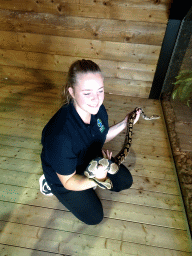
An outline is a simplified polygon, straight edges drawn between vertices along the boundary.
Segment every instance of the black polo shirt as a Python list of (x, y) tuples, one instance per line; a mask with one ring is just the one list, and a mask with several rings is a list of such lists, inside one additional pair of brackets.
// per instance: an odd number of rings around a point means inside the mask
[(43, 147), (41, 155), (42, 165), (45, 176), (49, 184), (61, 184), (56, 173), (63, 175), (69, 175), (75, 172), (79, 174), (82, 174), (90, 161), (94, 158), (101, 155), (101, 150), (105, 141), (109, 129), (108, 122), (108, 115), (103, 104), (96, 115), (91, 115), (91, 120), (90, 124), (85, 124), (82, 120), (71, 102), (71, 103), (60, 108), (56, 114), (52, 117), (43, 130), (41, 143)]

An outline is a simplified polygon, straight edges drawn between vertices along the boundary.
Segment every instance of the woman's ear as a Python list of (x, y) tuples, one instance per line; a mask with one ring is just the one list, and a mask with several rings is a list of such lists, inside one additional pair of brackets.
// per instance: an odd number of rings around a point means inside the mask
[(69, 93), (73, 99), (75, 96), (74, 95), (74, 91), (72, 87), (69, 87), (68, 89)]

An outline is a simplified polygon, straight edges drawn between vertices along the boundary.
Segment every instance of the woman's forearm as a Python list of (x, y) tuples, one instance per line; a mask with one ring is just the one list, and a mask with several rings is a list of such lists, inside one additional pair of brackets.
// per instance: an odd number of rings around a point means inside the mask
[[(105, 143), (110, 141), (111, 140), (115, 137), (127, 127), (127, 122), (130, 114), (134, 113), (132, 112), (128, 114), (127, 114), (124, 120), (115, 125), (110, 127), (106, 138)], [(139, 110), (137, 110), (135, 119), (134, 120), (133, 124), (135, 124), (139, 119), (141, 112), (140, 108)]]
[(63, 183), (61, 179), (61, 181), (66, 189), (75, 191), (79, 191), (89, 189), (95, 187), (96, 184), (95, 183), (93, 180), (91, 180), (84, 176), (82, 175), (76, 174), (74, 175), (69, 179), (65, 182)]
[(125, 118), (124, 120), (115, 125), (114, 125), (110, 127), (106, 138), (105, 143), (110, 141), (111, 140), (115, 137), (126, 128), (127, 124), (127, 122)]
[[(70, 175), (62, 175), (57, 173), (57, 175), (63, 185), (66, 189), (76, 191), (80, 191), (92, 188), (96, 186), (97, 186), (97, 184), (94, 180), (90, 179), (83, 175), (76, 174), (76, 171)], [(106, 179), (107, 175), (107, 171), (106, 167), (102, 166), (99, 166), (96, 171), (95, 178), (99, 181), (103, 181)]]

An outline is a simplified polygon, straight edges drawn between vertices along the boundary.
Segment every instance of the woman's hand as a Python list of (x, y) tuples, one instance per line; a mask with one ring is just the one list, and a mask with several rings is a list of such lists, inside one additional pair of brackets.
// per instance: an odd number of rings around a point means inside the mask
[[(139, 110), (137, 110), (136, 114), (136, 118), (134, 120), (133, 124), (136, 124), (140, 117), (141, 112), (140, 108)], [(126, 115), (125, 120), (126, 124), (127, 122), (129, 117), (132, 113), (131, 111), (130, 113)]]
[(134, 119), (134, 123), (132, 124), (134, 124), (139, 120), (141, 112), (140, 108), (139, 110), (137, 110), (136, 114), (136, 118)]
[(102, 152), (103, 158), (105, 158), (111, 160), (112, 154), (113, 153), (108, 150), (104, 151), (103, 149)]
[(104, 168), (101, 164), (97, 169), (95, 176), (95, 178), (101, 181), (104, 181), (105, 180), (107, 176), (107, 171), (105, 166)]
[[(101, 165), (97, 168), (96, 175), (95, 177), (99, 180), (103, 181), (105, 180), (107, 176), (107, 172), (106, 167), (105, 167)], [(102, 151), (103, 157), (110, 160), (112, 156), (112, 152), (111, 152), (108, 150), (104, 151), (103, 149)]]

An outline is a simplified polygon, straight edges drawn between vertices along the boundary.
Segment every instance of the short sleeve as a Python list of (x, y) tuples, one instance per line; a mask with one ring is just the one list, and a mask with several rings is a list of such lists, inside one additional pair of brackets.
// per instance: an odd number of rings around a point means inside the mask
[(74, 153), (72, 149), (72, 143), (69, 136), (63, 135), (57, 135), (50, 139), (46, 146), (46, 157), (49, 163), (56, 173), (63, 175), (69, 175), (75, 172), (77, 164), (77, 157)]

